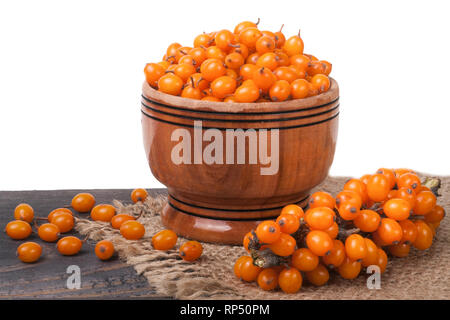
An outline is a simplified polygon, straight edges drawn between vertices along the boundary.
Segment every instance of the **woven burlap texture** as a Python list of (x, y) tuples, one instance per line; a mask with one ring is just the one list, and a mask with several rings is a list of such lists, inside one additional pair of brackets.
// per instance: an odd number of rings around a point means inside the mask
[[(232, 270), (235, 260), (247, 252), (240, 246), (231, 246), (203, 243), (204, 250), (202, 257), (193, 263), (185, 262), (178, 256), (179, 245), (187, 239), (179, 238), (175, 248), (167, 252), (152, 249), (151, 236), (164, 228), (161, 223), (159, 215), (166, 200), (163, 196), (154, 199), (149, 197), (144, 204), (123, 205), (120, 201), (113, 201), (118, 213), (126, 213), (137, 216), (144, 211), (139, 220), (146, 227), (146, 235), (139, 241), (129, 241), (123, 238), (117, 230), (111, 228), (109, 224), (85, 219), (77, 219), (76, 230), (94, 241), (105, 239), (112, 241), (120, 258), (134, 267), (137, 273), (143, 275), (159, 296), (171, 297), (179, 299), (450, 299), (450, 252), (449, 248), (450, 226), (449, 219), (444, 219), (439, 228), (432, 247), (424, 252), (413, 249), (407, 258), (390, 258), (386, 272), (381, 277), (381, 289), (368, 289), (366, 283), (369, 275), (363, 271), (356, 280), (343, 280), (338, 274), (331, 272), (330, 280), (325, 286), (315, 287), (304, 282), (302, 289), (296, 294), (285, 294), (280, 291), (266, 292), (258, 288), (255, 283), (244, 283), (235, 277)], [(316, 188), (335, 194), (341, 189), (347, 178), (328, 178)], [(450, 207), (450, 177), (444, 177), (438, 202), (448, 211)]]

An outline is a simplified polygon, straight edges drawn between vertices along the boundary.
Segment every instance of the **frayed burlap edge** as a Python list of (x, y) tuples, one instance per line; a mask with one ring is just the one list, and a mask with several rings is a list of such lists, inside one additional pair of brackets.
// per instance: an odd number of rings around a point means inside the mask
[[(125, 239), (107, 223), (77, 218), (76, 231), (95, 241), (106, 239), (112, 241), (121, 259), (133, 266), (137, 273), (143, 275), (159, 296), (168, 296), (180, 299), (450, 299), (450, 293), (450, 253), (448, 249), (449, 237), (449, 225), (446, 220), (442, 222), (433, 246), (427, 251), (412, 250), (408, 258), (390, 258), (387, 271), (382, 276), (381, 289), (368, 289), (366, 283), (368, 275), (363, 272), (358, 278), (351, 281), (345, 280), (332, 273), (329, 283), (325, 286), (317, 288), (305, 283), (300, 292), (289, 296), (279, 291), (267, 292), (260, 290), (255, 283), (245, 283), (235, 278), (232, 270), (234, 261), (247, 252), (241, 247), (203, 243), (204, 253), (200, 259), (191, 263), (183, 261), (178, 255), (179, 245), (186, 240), (179, 238), (176, 248), (167, 252), (154, 250), (151, 245), (151, 236), (164, 228), (158, 216), (167, 200), (164, 196), (146, 199), (142, 204), (125, 205), (115, 199), (113, 203), (119, 213), (125, 213), (137, 216), (144, 211), (139, 220), (146, 228), (146, 235), (139, 241), (130, 241)], [(330, 178), (316, 188), (336, 194), (347, 178)], [(448, 210), (450, 199), (449, 182), (450, 178), (446, 176), (443, 180), (442, 196), (438, 202)]]

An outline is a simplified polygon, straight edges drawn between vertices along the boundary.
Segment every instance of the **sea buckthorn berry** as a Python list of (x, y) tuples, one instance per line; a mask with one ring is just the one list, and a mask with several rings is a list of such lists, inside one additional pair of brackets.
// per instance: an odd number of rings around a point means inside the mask
[(246, 58), (246, 64), (251, 64), (256, 66), (257, 68), (256, 63), (260, 56), (257, 52), (255, 52), (251, 54)]
[(80, 193), (76, 195), (72, 198), (71, 204), (72, 208), (78, 212), (82, 213), (86, 213), (91, 211), (95, 204), (95, 198), (92, 194), (88, 193)]
[(323, 256), (327, 254), (332, 250), (333, 246), (333, 240), (326, 232), (318, 230), (311, 230), (306, 237), (306, 242), (307, 246), (315, 255), (319, 256)]
[(285, 233), (281, 233), (279, 239), (269, 245), (269, 249), (278, 256), (282, 257), (286, 257), (291, 255), (295, 250), (295, 245), (296, 247), (297, 243), (293, 237)]
[(275, 39), (273, 37), (265, 35), (263, 35), (256, 41), (255, 46), (256, 51), (261, 55), (268, 52), (273, 52), (276, 46), (275, 41)]
[(339, 206), (338, 207), (339, 216), (344, 220), (348, 221), (356, 219), (360, 214), (360, 209), (353, 204), (353, 203), (346, 201), (345, 202), (341, 202)]
[(321, 74), (317, 74), (313, 76), (310, 82), (313, 87), (318, 90), (319, 93), (327, 92), (330, 87), (330, 80), (327, 75)]
[(309, 208), (323, 207), (327, 207), (333, 210), (335, 208), (336, 204), (335, 200), (332, 195), (327, 192), (319, 191), (314, 193), (310, 196), (309, 203)]
[(359, 179), (350, 179), (350, 180), (346, 182), (343, 188), (343, 190), (350, 190), (358, 193), (361, 197), (362, 202), (365, 203), (367, 202), (369, 198), (368, 195), (367, 190), (367, 186)]
[(259, 287), (264, 290), (267, 291), (274, 290), (278, 285), (278, 272), (273, 268), (264, 268), (259, 274), (257, 278), (257, 282)]
[(277, 80), (272, 86), (269, 91), (269, 93), (271, 100), (276, 102), (280, 101), (284, 101), (288, 99), (290, 95), (291, 91), (291, 87), (289, 83), (285, 80)]
[(327, 76), (331, 73), (332, 69), (332, 64), (330, 62), (323, 60), (320, 61), (325, 65), (324, 75), (328, 75)]
[(211, 46), (207, 48), (206, 48), (205, 52), (207, 60), (208, 59), (216, 59), (222, 62), (224, 62), (226, 57), (226, 53), (216, 46)]
[(300, 225), (300, 221), (298, 217), (296, 215), (288, 214), (282, 214), (277, 218), (276, 222), (280, 227), (281, 232), (288, 234), (291, 234), (297, 231)]
[(293, 99), (302, 99), (308, 97), (309, 93), (309, 89), (310, 85), (308, 81), (304, 79), (295, 79), (291, 84), (291, 95)]
[(189, 47), (181, 47), (177, 49), (175, 55), (175, 62), (178, 63), (183, 56), (188, 55), (188, 52), (193, 48)]
[(161, 61), (157, 63), (158, 65), (162, 66), (164, 70), (168, 70), (166, 69), (170, 66), (170, 62), (165, 60), (163, 61)]
[(38, 227), (38, 235), (43, 241), (50, 242), (54, 242), (59, 239), (60, 232), (59, 228), (57, 225), (50, 223), (45, 223)]
[(297, 72), (295, 69), (287, 67), (288, 66), (280, 66), (273, 71), (278, 80), (285, 80), (291, 84), (292, 82), (298, 78)]
[(342, 202), (351, 203), (355, 208), (360, 209), (362, 205), (362, 198), (359, 193), (356, 192), (351, 190), (344, 190), (340, 192), (339, 192), (336, 197), (336, 205), (339, 206)]
[(273, 73), (270, 69), (264, 67), (260, 67), (253, 71), (253, 76), (252, 74), (251, 78), (254, 82), (258, 88), (265, 92), (269, 92), (268, 91), (277, 80), (276, 76)]
[(197, 241), (188, 241), (181, 245), (179, 250), (181, 258), (186, 261), (194, 261), (198, 259), (201, 255), (203, 251), (203, 248), (201, 244)]
[(319, 260), (318, 256), (313, 253), (310, 249), (306, 248), (301, 248), (296, 250), (295, 250), (293, 254), (292, 253), (291, 262), (292, 266), (296, 268), (301, 271), (311, 271), (315, 269), (318, 265), (319, 264)]
[(212, 40), (210, 36), (208, 34), (204, 33), (195, 37), (193, 44), (195, 48), (202, 47), (208, 47), (210, 44)]
[(245, 80), (247, 80), (252, 79), (255, 71), (259, 69), (253, 64), (248, 64), (248, 63), (241, 66), (239, 73), (239, 74), (245, 82)]
[(256, 48), (256, 44), (257, 40), (262, 36), (262, 32), (255, 27), (249, 27), (244, 29), (239, 33), (239, 35), (238, 40), (245, 45), (251, 50), (255, 50)]
[(52, 210), (49, 214), (47, 218), (50, 223), (53, 218), (53, 217), (58, 215), (62, 213), (67, 213), (73, 215), (72, 211), (70, 209), (66, 208), (59, 208)]
[(226, 76), (222, 76), (218, 78), (217, 78), (211, 83), (211, 87), (212, 95), (214, 96), (222, 99), (231, 94), (235, 91), (236, 87), (236, 80), (235, 80), (230, 77)]
[(288, 293), (295, 293), (299, 291), (302, 285), (303, 279), (301, 274), (297, 269), (293, 267), (288, 267), (290, 268), (286, 268), (281, 271), (278, 277), (278, 283), (283, 292)]
[(413, 208), (415, 204), (416, 196), (416, 192), (409, 188), (402, 187), (397, 190), (392, 190), (395, 191), (396, 191), (395, 196), (395, 198), (399, 198), (405, 200), (410, 204), (411, 208)]
[(158, 81), (158, 87), (159, 91), (176, 96), (180, 94), (183, 87), (183, 80), (178, 76), (174, 74), (170, 73), (167, 73), (161, 77)]
[(251, 259), (246, 259), (242, 261), (239, 272), (240, 274), (241, 279), (248, 282), (252, 282), (256, 280), (259, 274), (262, 270), (263, 269), (253, 264), (253, 260), (250, 258)]
[(331, 265), (335, 267), (339, 267), (343, 262), (345, 259), (346, 255), (345, 251), (345, 247), (342, 241), (336, 239), (334, 240), (333, 241), (333, 247), (328, 255), (323, 256), (322, 259), (323, 263), (327, 265)]
[(383, 247), (389, 245), (391, 245), (390, 244), (381, 239), (380, 235), (379, 235), (378, 231), (372, 233), (372, 239), (375, 244), (379, 247)]
[(158, 64), (153, 63), (149, 63), (145, 66), (144, 71), (145, 77), (148, 84), (156, 89), (158, 80), (165, 74), (166, 69), (162, 66)]
[(294, 204), (290, 204), (290, 205), (285, 206), (281, 211), (280, 215), (289, 214), (296, 215), (298, 219), (300, 219), (304, 217), (304, 213), (303, 209), (299, 206)]
[(430, 191), (420, 191), (416, 196), (415, 203), (413, 208), (414, 214), (419, 215), (426, 215), (431, 212), (436, 205), (436, 196)]
[(419, 177), (414, 173), (405, 173), (403, 174), (397, 178), (397, 184), (398, 188), (404, 187), (409, 188), (414, 190), (420, 187), (421, 183)]
[(311, 61), (310, 58), (302, 54), (297, 54), (290, 57), (290, 64), (294, 65), (302, 70), (306, 71), (307, 68), (310, 61)]
[(242, 263), (246, 260), (251, 260), (253, 259), (249, 256), (240, 256), (236, 261), (233, 268), (233, 271), (237, 278), (241, 278), (240, 268), (241, 268)]
[(300, 54), (303, 54), (304, 45), (303, 41), (300, 36), (300, 30), (298, 34), (299, 35), (292, 36), (286, 40), (283, 46), (283, 50), (285, 51), (287, 55), (291, 57), (292, 56)]
[(91, 212), (91, 216), (92, 220), (97, 221), (110, 222), (114, 215), (115, 215), (116, 211), (115, 207), (109, 204), (99, 204), (94, 207)]
[(408, 256), (410, 249), (410, 245), (405, 243), (400, 243), (400, 244), (389, 246), (388, 249), (391, 254), (396, 257), (404, 257)]
[(357, 261), (358, 260), (353, 260), (348, 257), (346, 257), (343, 263), (338, 267), (338, 271), (342, 278), (347, 279), (352, 279), (356, 278), (359, 274), (361, 270), (361, 262)]
[(191, 75), (187, 81), (187, 83), (188, 85), (193, 83), (194, 84), (193, 87), (197, 88), (201, 91), (202, 91), (208, 88), (210, 84), (209, 83), (209, 82), (202, 78), (201, 73), (196, 73), (192, 75)]
[(377, 232), (381, 239), (382, 240), (388, 245), (393, 244), (399, 243), (401, 240), (403, 235), (403, 231), (400, 225), (396, 220), (389, 218), (383, 218), (379, 227), (376, 232)]
[(388, 258), (384, 250), (380, 248), (378, 248), (378, 259), (376, 264), (380, 269), (380, 273), (384, 273), (386, 269), (388, 261)]
[(217, 59), (206, 59), (202, 64), (200, 68), (200, 72), (202, 76), (202, 78), (208, 81), (212, 81), (221, 76), (225, 75), (226, 71), (226, 69), (222, 61), (221, 61)]
[[(290, 66), (290, 62), (289, 57), (285, 52), (279, 49), (275, 49), (273, 52), (276, 54), (279, 67), (280, 66), (284, 66), (286, 67)], [(297, 75), (297, 68), (295, 68), (295, 72)]]
[(139, 201), (144, 202), (146, 199), (148, 195), (147, 191), (145, 189), (139, 188), (138, 189), (134, 189), (131, 194), (131, 200), (135, 203), (137, 203)]
[(225, 63), (228, 68), (233, 69), (239, 69), (245, 62), (245, 61), (242, 55), (236, 52), (232, 52), (225, 57)]
[(234, 96), (232, 95), (228, 96), (223, 99), (223, 103), (224, 102), (236, 103), (237, 102)]
[(196, 73), (196, 67), (191, 64), (183, 63), (182, 64), (178, 64), (176, 68), (174, 70), (174, 74), (180, 78), (181, 78), (183, 82), (186, 82), (191, 75), (195, 73)]
[(141, 239), (144, 235), (145, 234), (145, 230), (144, 226), (140, 223), (136, 221), (132, 220), (128, 220), (128, 221), (123, 222), (120, 227), (120, 232), (123, 237), (128, 240), (137, 240)]
[(264, 221), (260, 223), (257, 227), (255, 231), (258, 239), (263, 243), (265, 243), (270, 244), (275, 242), (280, 239), (281, 232), (279, 226), (276, 222), (267, 220), (269, 221)]
[(50, 219), (50, 223), (54, 224), (59, 227), (60, 233), (66, 233), (72, 230), (75, 224), (73, 215), (66, 212), (62, 212), (60, 213), (54, 214), (51, 220)]
[(417, 230), (417, 234), (416, 239), (413, 243), (413, 245), (416, 249), (421, 250), (425, 250), (429, 248), (432, 244), (433, 240), (433, 233), (432, 229), (428, 226), (426, 222), (419, 220), (418, 220), (413, 223), (416, 225)]
[(402, 229), (403, 234), (402, 236), (401, 243), (411, 244), (412, 243), (416, 240), (417, 234), (417, 228), (415, 224), (410, 220), (406, 219), (407, 220), (400, 221), (399, 223)]
[[(192, 64), (198, 67), (207, 59), (206, 50), (202, 48), (194, 48), (190, 50), (188, 54), (192, 58), (195, 63)], [(184, 60), (180, 59), (181, 62)]]
[(321, 264), (319, 264), (314, 270), (306, 272), (305, 275), (308, 281), (312, 284), (316, 286), (321, 286), (327, 283), (329, 279), (329, 273), (326, 267)]
[(363, 183), (367, 185), (368, 181), (371, 176), (371, 174), (366, 174), (364, 175), (359, 178)]
[(188, 85), (183, 88), (183, 89), (180, 96), (184, 98), (188, 98), (192, 99), (199, 100), (203, 97), (200, 89), (191, 85)]
[(311, 60), (308, 64), (306, 71), (309, 76), (313, 76), (319, 74), (326, 74), (327, 68), (327, 64), (326, 64), (321, 61), (319, 61)]
[(424, 222), (430, 227), (430, 228), (432, 231), (433, 237), (436, 236), (437, 228), (439, 227), (440, 223), (435, 224), (435, 223)]
[(173, 248), (176, 244), (178, 238), (176, 234), (176, 233), (171, 230), (162, 230), (154, 235), (152, 238), (152, 246), (157, 250), (169, 250)]
[(383, 211), (386, 215), (388, 217), (394, 219), (398, 221), (404, 220), (408, 218), (410, 214), (411, 210), (411, 206), (408, 201), (407, 201), (403, 199), (398, 199), (394, 198), (387, 201), (383, 206)]
[(68, 237), (61, 238), (57, 243), (57, 250), (63, 255), (71, 256), (76, 254), (81, 250), (83, 242), (79, 239), (77, 237), (71, 236), (66, 236)]
[(249, 56), (249, 52), (248, 47), (241, 43), (239, 43), (234, 45), (233, 45), (229, 53), (231, 53), (235, 52), (240, 54), (245, 60)]
[(348, 236), (345, 242), (345, 246), (346, 254), (347, 257), (353, 260), (361, 260), (365, 258), (367, 254), (367, 248), (366, 243), (363, 237), (358, 234), (353, 234), (349, 236)]
[(222, 100), (216, 97), (212, 96), (206, 96), (204, 97), (200, 100), (206, 101), (217, 102), (221, 102)]
[(339, 227), (337, 223), (336, 222), (332, 222), (334, 223), (328, 228), (321, 231), (323, 231), (327, 233), (332, 239), (334, 239), (338, 236), (339, 232)]
[(274, 33), (275, 40), (276, 44), (276, 47), (280, 49), (284, 46), (286, 39), (283, 33), (282, 34), (282, 30), (284, 26), (284, 24), (283, 24), (280, 29), (280, 30)]
[(111, 226), (115, 229), (120, 229), (121, 225), (125, 222), (130, 220), (134, 220), (136, 219), (132, 216), (127, 214), (116, 214), (118, 215), (114, 215), (111, 220)]
[(381, 219), (380, 215), (376, 212), (372, 210), (361, 210), (359, 215), (354, 219), (353, 220), (354, 225), (362, 231), (365, 232), (372, 232), (376, 231), (380, 224), (381, 220)]
[(396, 182), (396, 178), (395, 175), (394, 170), (385, 168), (379, 168), (376, 172), (377, 174), (381, 174), (385, 176), (388, 180), (390, 188), (391, 189), (395, 186)]
[(7, 235), (13, 239), (20, 240), (25, 239), (31, 235), (32, 231), (32, 229), (29, 223), (25, 221), (20, 220), (16, 220), (8, 223), (5, 229)]
[(245, 29), (250, 27), (257, 28), (257, 26), (259, 23), (259, 18), (258, 21), (256, 23), (249, 21), (245, 21), (241, 22), (235, 26), (234, 33), (234, 34), (238, 35), (239, 34)]
[(178, 49), (182, 47), (181, 44), (177, 43), (173, 43), (169, 45), (166, 51), (166, 53), (167, 57), (174, 56), (177, 52)]
[(365, 238), (364, 239), (366, 246), (366, 255), (362, 260), (361, 262), (363, 267), (368, 267), (368, 266), (377, 264), (378, 258), (378, 247), (371, 239)]
[(335, 218), (335, 214), (333, 210), (327, 207), (318, 207), (316, 208), (308, 209), (305, 214), (305, 220), (308, 225), (311, 229), (318, 230), (323, 230), (327, 229), (333, 225)]
[(215, 36), (215, 43), (217, 47), (224, 51), (227, 51), (230, 47), (230, 45), (235, 43), (235, 37), (233, 33), (231, 31), (227, 30), (222, 30), (218, 32), (217, 32)]
[(32, 263), (37, 261), (40, 257), (42, 253), (42, 247), (38, 244), (34, 242), (25, 242), (20, 245), (17, 249), (17, 255), (19, 259), (23, 262), (28, 263)]
[(439, 205), (436, 205), (429, 213), (424, 216), (424, 221), (426, 222), (435, 223), (439, 223), (445, 216), (445, 211), (443, 207)]
[(257, 101), (260, 96), (259, 88), (254, 83), (253, 80), (247, 80), (248, 81), (252, 81), (253, 83), (254, 84), (243, 84), (237, 88), (234, 94), (235, 99), (238, 103), (239, 102), (247, 103)]
[(367, 194), (369, 198), (370, 199), (376, 202), (379, 202), (385, 200), (388, 194), (391, 189), (389, 180), (388, 179), (385, 175), (381, 174), (374, 174), (368, 179), (367, 188)]
[(22, 220), (27, 222), (30, 223), (33, 221), (34, 217), (34, 211), (32, 207), (28, 204), (24, 203), (22, 203), (17, 206), (16, 207), (14, 211), (14, 218), (17, 220)]
[(276, 54), (272, 52), (269, 52), (262, 55), (258, 58), (256, 62), (256, 66), (268, 68), (273, 71), (278, 67), (278, 58)]
[(114, 246), (112, 242), (107, 240), (102, 240), (97, 243), (94, 250), (97, 257), (101, 260), (109, 260), (113, 255), (115, 251)]

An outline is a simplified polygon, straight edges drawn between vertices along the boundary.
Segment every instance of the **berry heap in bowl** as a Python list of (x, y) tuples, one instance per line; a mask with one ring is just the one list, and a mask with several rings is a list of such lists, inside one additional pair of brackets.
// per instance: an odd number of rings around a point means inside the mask
[(297, 35), (286, 37), (282, 32), (282, 28), (276, 32), (260, 30), (257, 22), (244, 21), (235, 26), (233, 31), (225, 29), (213, 32), (200, 34), (194, 38), (192, 46), (183, 46), (178, 43), (170, 44), (160, 62), (149, 63), (145, 66), (144, 71), (147, 83), (153, 88), (163, 93), (192, 99), (219, 102), (249, 103), (254, 102), (276, 102), (311, 97), (327, 91), (330, 87), (329, 75), (333, 66), (327, 61), (318, 59), (313, 55), (304, 53), (304, 44), (299, 31)]

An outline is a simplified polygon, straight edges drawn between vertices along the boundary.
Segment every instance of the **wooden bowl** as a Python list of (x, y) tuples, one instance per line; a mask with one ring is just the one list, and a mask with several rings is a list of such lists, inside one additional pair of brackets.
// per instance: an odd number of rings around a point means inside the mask
[[(144, 82), (142, 98), (142, 124), (145, 150), (152, 173), (162, 183), (167, 186), (169, 195), (168, 202), (161, 215), (163, 224), (182, 236), (203, 241), (231, 244), (241, 244), (244, 235), (256, 226), (259, 221), (278, 217), (282, 206), (294, 203), (303, 207), (307, 205), (310, 190), (325, 179), (334, 157), (338, 127), (339, 103), (339, 89), (336, 81), (331, 78), (331, 86), (327, 92), (308, 98), (282, 102), (250, 103), (228, 103), (193, 100), (161, 93)], [(250, 139), (246, 140), (245, 146), (236, 140), (227, 139), (227, 129), (242, 129), (250, 135), (256, 133), (258, 143), (265, 141), (272, 159), (270, 164), (263, 164), (259, 156), (256, 163), (250, 161), (250, 154), (259, 144), (250, 144)], [(213, 141), (202, 141), (202, 134), (215, 127), (215, 134), (222, 134), (223, 141), (217, 140), (217, 146), (223, 146), (223, 163), (206, 164), (201, 152)], [(173, 161), (172, 153), (183, 155), (174, 151), (174, 147), (181, 144), (180, 132), (185, 135), (185, 142), (191, 141), (191, 157), (186, 153), (185, 163), (177, 164), (180, 160)], [(275, 167), (276, 144), (279, 151), (278, 171), (273, 174), (262, 174), (262, 168)], [(226, 142), (234, 141), (234, 156), (226, 161)], [(244, 164), (237, 164), (237, 153), (246, 155)], [(195, 149), (200, 152), (196, 164), (194, 158)], [(271, 141), (278, 131), (279, 139)], [(265, 138), (261, 129), (267, 129)], [(177, 136), (172, 139), (175, 131)]]

